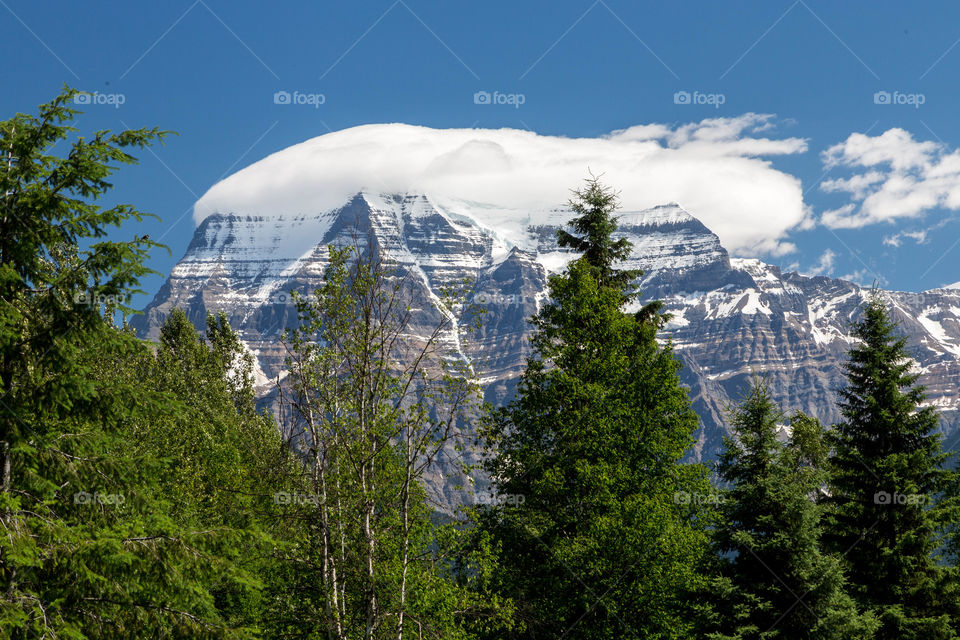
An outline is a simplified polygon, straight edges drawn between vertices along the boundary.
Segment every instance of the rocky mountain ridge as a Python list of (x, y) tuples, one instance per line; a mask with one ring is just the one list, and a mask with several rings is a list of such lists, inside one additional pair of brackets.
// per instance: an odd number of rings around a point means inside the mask
[[(511, 212), (491, 213), (478, 203), (435, 202), (429, 196), (385, 194), (364, 191), (334, 209), (311, 214), (258, 216), (215, 213), (201, 221), (185, 254), (158, 293), (133, 324), (144, 338), (156, 339), (163, 320), (173, 307), (183, 307), (191, 320), (201, 327), (207, 312), (224, 311), (258, 361), (258, 382), (265, 393), (282, 372), (284, 351), (278, 337), (297, 320), (289, 291), (309, 292), (319, 284), (327, 259), (327, 245), (372, 241), (407, 272), (405, 294), (417, 312), (413, 326), (425, 329), (437, 320), (431, 304), (446, 283), (473, 282), (470, 296), (487, 308), (481, 327), (454, 346), (475, 364), (488, 400), (499, 404), (510, 398), (529, 352), (529, 319), (545, 300), (547, 276), (562, 269), (574, 256), (556, 246), (555, 232), (570, 216), (562, 207), (537, 215), (522, 235), (499, 228), (495, 221)], [(848, 329), (868, 291), (853, 283), (828, 277), (809, 277), (752, 259), (731, 259), (715, 234), (675, 203), (642, 211), (621, 213), (619, 233), (633, 242), (632, 257), (624, 267), (644, 269), (641, 285), (644, 299), (661, 298), (673, 317), (664, 334), (684, 365), (682, 375), (703, 423), (692, 458), (712, 458), (726, 431), (723, 408), (740, 394), (754, 372), (765, 372), (775, 397), (787, 411), (803, 410), (830, 424), (838, 419), (834, 392), (843, 384), (842, 363), (851, 341)], [(960, 430), (960, 289), (937, 289), (920, 293), (884, 292), (918, 362), (930, 402), (940, 409), (947, 434)]]

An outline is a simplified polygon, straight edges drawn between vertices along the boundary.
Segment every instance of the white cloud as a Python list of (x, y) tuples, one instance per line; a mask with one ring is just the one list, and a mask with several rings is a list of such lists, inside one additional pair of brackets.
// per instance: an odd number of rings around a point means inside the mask
[(424, 193), (441, 202), (454, 200), (476, 202), (515, 212), (516, 224), (526, 223), (526, 216), (566, 202), (571, 188), (580, 186), (589, 169), (619, 191), (625, 212), (677, 201), (713, 230), (730, 250), (745, 256), (760, 253), (780, 255), (796, 248), (784, 239), (789, 230), (809, 222), (799, 179), (773, 168), (768, 157), (802, 153), (808, 148), (805, 139), (762, 137), (757, 133), (771, 129), (772, 115), (747, 114), (734, 118), (718, 118), (677, 126), (658, 124), (638, 125), (597, 138), (563, 138), (510, 129), (436, 129), (400, 124), (366, 125), (320, 136), (274, 154), (234, 174), (210, 188), (195, 205), (194, 216), (198, 222), (214, 211), (267, 215), (324, 211), (342, 204), (361, 189), (390, 193)]
[(900, 128), (892, 128), (878, 136), (870, 136), (860, 133), (853, 133), (844, 142), (836, 144), (823, 153), (825, 166), (861, 166), (868, 167), (889, 164), (896, 170), (908, 169), (928, 164), (930, 154), (939, 149), (936, 143), (915, 141), (910, 133)]
[(884, 245), (898, 247), (902, 244), (902, 240), (905, 238), (914, 240), (918, 244), (922, 244), (926, 243), (928, 239), (927, 237), (928, 233), (927, 230), (920, 230), (911, 232), (909, 231), (900, 232), (884, 237), (882, 241)]
[(824, 275), (829, 276), (833, 273), (835, 266), (835, 261), (837, 254), (832, 250), (828, 248), (824, 252), (820, 257), (816, 265), (807, 269), (805, 273), (806, 275), (815, 276)]
[(854, 170), (852, 177), (827, 180), (820, 185), (824, 191), (847, 193), (853, 202), (823, 213), (820, 222), (831, 228), (857, 228), (880, 222), (891, 222), (903, 218), (919, 218), (932, 209), (942, 208), (956, 210), (960, 209), (960, 151), (949, 151), (942, 145), (928, 141), (917, 141), (905, 129), (893, 128), (876, 137), (855, 133), (823, 152), (822, 159), (827, 168), (846, 168)]
[(875, 284), (880, 287), (888, 285), (888, 280), (884, 277), (867, 268), (855, 270), (851, 273), (841, 276), (840, 279), (856, 283), (862, 287), (871, 287)]

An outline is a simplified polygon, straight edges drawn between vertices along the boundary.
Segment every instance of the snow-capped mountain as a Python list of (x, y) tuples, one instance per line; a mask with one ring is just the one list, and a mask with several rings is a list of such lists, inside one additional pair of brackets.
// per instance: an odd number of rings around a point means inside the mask
[[(362, 191), (339, 206), (311, 214), (254, 216), (214, 213), (201, 220), (190, 246), (154, 299), (134, 322), (143, 337), (156, 340), (161, 322), (173, 307), (182, 307), (199, 327), (208, 311), (224, 311), (258, 360), (258, 375), (265, 388), (282, 373), (284, 352), (278, 336), (297, 319), (289, 291), (310, 292), (320, 281), (327, 259), (327, 246), (367, 237), (410, 272), (405, 293), (421, 315), (414, 322), (425, 329), (436, 321), (429, 301), (445, 283), (470, 280), (474, 299), (488, 306), (481, 327), (456, 347), (475, 364), (489, 401), (502, 402), (510, 397), (529, 353), (529, 319), (546, 297), (546, 276), (562, 269), (574, 255), (557, 248), (554, 231), (571, 217), (563, 207), (529, 214), (492, 209), (476, 203), (437, 202), (425, 195), (399, 195)], [(772, 391), (785, 410), (804, 410), (830, 423), (838, 419), (834, 392), (843, 382), (842, 365), (850, 340), (848, 328), (869, 292), (850, 282), (824, 277), (808, 277), (751, 259), (731, 259), (715, 234), (677, 204), (669, 204), (642, 211), (621, 213), (619, 232), (634, 244), (628, 268), (643, 268), (642, 297), (663, 299), (673, 317), (663, 338), (669, 338), (684, 366), (682, 373), (703, 423), (694, 457), (711, 458), (725, 432), (724, 406), (738, 397), (754, 373), (767, 374)], [(951, 434), (960, 427), (960, 289), (944, 289), (920, 293), (886, 292), (918, 363), (932, 403), (942, 411), (944, 429)], [(444, 493), (441, 478), (435, 488)], [(512, 225), (497, 224), (509, 217)]]

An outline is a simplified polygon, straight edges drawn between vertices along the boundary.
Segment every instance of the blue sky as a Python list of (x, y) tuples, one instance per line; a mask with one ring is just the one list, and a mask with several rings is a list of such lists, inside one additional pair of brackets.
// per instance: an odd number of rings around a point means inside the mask
[[(773, 114), (772, 138), (804, 138), (806, 151), (765, 158), (777, 169), (799, 179), (811, 219), (785, 236), (797, 251), (763, 257), (771, 263), (907, 290), (923, 290), (960, 280), (960, 118), (956, 117), (960, 103), (960, 4), (946, 3), (785, 1), (723, 2), (639, 2), (623, 0), (476, 3), (394, 0), (347, 3), (170, 0), (160, 3), (0, 0), (0, 52), (5, 60), (0, 117), (33, 110), (66, 83), (123, 104), (90, 104), (78, 124), (81, 131), (155, 125), (179, 132), (165, 146), (140, 153), (141, 165), (117, 174), (115, 197), (163, 218), (124, 228), (118, 238), (147, 233), (170, 246), (171, 256), (157, 250), (151, 266), (165, 274), (182, 255), (194, 231), (192, 204), (221, 178), (279, 150), (312, 137), (362, 124), (400, 122), (436, 127), (516, 128), (567, 137), (593, 137), (640, 124), (663, 123), (675, 127), (709, 118), (739, 118), (748, 113)], [(323, 95), (320, 106), (274, 104), (277, 90)], [(523, 95), (521, 106), (475, 104), (478, 90)], [(152, 295), (163, 280), (154, 277), (143, 284)], [(682, 91), (704, 104), (685, 104)]]

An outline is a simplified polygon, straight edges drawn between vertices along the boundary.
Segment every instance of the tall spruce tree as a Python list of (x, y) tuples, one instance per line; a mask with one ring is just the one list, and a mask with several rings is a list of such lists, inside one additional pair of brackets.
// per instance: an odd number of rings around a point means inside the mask
[(716, 536), (717, 550), (721, 555), (718, 607), (722, 632), (711, 634), (713, 639), (815, 639), (848, 640), (870, 637), (877, 625), (870, 616), (861, 616), (847, 592), (838, 558), (821, 552), (821, 506), (817, 500), (826, 481), (824, 431), (819, 421), (799, 413), (790, 418), (790, 438), (784, 443), (778, 433), (786, 418), (771, 398), (765, 381), (756, 379), (731, 417), (734, 437), (726, 438), (718, 464), (719, 477), (730, 484), (720, 508), (724, 517)]
[(217, 532), (217, 536), (209, 536), (205, 550), (218, 571), (206, 585), (225, 624), (230, 627), (254, 627), (261, 622), (266, 567), (272, 564), (271, 551), (277, 549), (277, 540), (268, 534), (283, 531), (275, 523), (281, 512), (273, 499), (278, 472), (283, 468), (283, 443), (272, 417), (256, 410), (253, 382), (253, 357), (228, 324), (226, 314), (207, 315), (205, 336), (200, 335), (181, 309), (174, 309), (163, 323), (155, 353), (140, 370), (143, 386), (176, 398), (176, 409), (135, 423), (124, 438), (139, 456), (163, 463), (157, 475), (157, 492), (170, 504), (174, 519), (187, 530)]
[(679, 365), (670, 348), (656, 342), (656, 325), (623, 310), (634, 298), (633, 280), (638, 273), (615, 268), (629, 255), (630, 244), (613, 238), (615, 197), (594, 177), (584, 189), (573, 193), (574, 233), (560, 233), (560, 243), (583, 252), (563, 273), (549, 278), (551, 299), (535, 318), (534, 356), (527, 364), (515, 401), (491, 415), (486, 432), (487, 442), (496, 451), (485, 464), (495, 483), (493, 506), (478, 511), (479, 529), (499, 551), (501, 568), (496, 577), (499, 593), (514, 600), (523, 629), (515, 637), (533, 638), (690, 637), (692, 618), (688, 595), (700, 585), (699, 569), (708, 547), (701, 502), (676, 498), (707, 495), (711, 490), (702, 466), (680, 463), (699, 422), (678, 379)]
[[(155, 390), (142, 374), (153, 356), (146, 345), (111, 323), (116, 312), (125, 309), (140, 277), (149, 272), (144, 263), (152, 243), (144, 237), (124, 242), (103, 239), (126, 221), (143, 215), (131, 205), (100, 206), (117, 166), (136, 162), (127, 150), (149, 146), (164, 135), (158, 130), (99, 131), (88, 138), (71, 139), (75, 90), (66, 89), (35, 115), (20, 114), (0, 124), (0, 467), (0, 636), (12, 638), (70, 638), (221, 637), (241, 634), (226, 617), (210, 587), (222, 579), (225, 565), (216, 557), (230, 531), (193, 528), (177, 516), (177, 497), (164, 490), (165, 462), (145, 453), (130, 436), (163, 416), (177, 414), (184, 409), (170, 394)], [(64, 155), (55, 154), (56, 144), (67, 142)]]
[(621, 269), (616, 266), (629, 258), (632, 245), (626, 238), (614, 238), (617, 222), (614, 212), (619, 208), (619, 198), (615, 192), (601, 184), (599, 178), (591, 176), (585, 188), (574, 191), (574, 197), (568, 204), (575, 216), (569, 223), (574, 233), (563, 229), (557, 230), (557, 240), (560, 247), (570, 248), (582, 254), (585, 262), (595, 269), (599, 286), (616, 288), (628, 297), (635, 295), (634, 281), (642, 275), (642, 271)]
[(944, 512), (937, 500), (948, 482), (935, 409), (923, 405), (924, 390), (911, 370), (914, 362), (907, 353), (905, 338), (898, 336), (881, 297), (876, 291), (864, 306), (862, 319), (852, 327), (858, 344), (849, 351), (846, 388), (840, 391), (842, 420), (833, 431), (832, 475), (829, 500), (833, 508), (830, 538), (833, 548), (844, 556), (853, 595), (864, 606), (874, 611), (882, 624), (876, 638), (887, 639), (923, 638), (927, 640), (956, 637), (949, 628), (947, 572), (938, 565), (938, 545)]
[[(574, 233), (563, 229), (557, 231), (558, 245), (582, 253), (585, 261), (593, 268), (600, 286), (621, 290), (626, 302), (633, 302), (640, 294), (634, 282), (644, 274), (642, 270), (616, 268), (617, 264), (626, 261), (629, 257), (633, 245), (625, 238), (613, 238), (617, 227), (616, 211), (619, 207), (619, 197), (616, 192), (602, 184), (597, 177), (591, 175), (585, 187), (574, 191), (574, 196), (568, 204), (575, 216), (569, 224)], [(661, 313), (662, 301), (654, 300), (646, 304), (636, 312), (636, 318), (642, 322), (650, 322), (660, 327), (669, 317)]]

